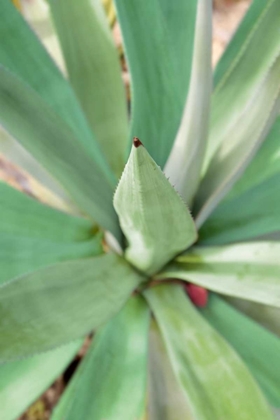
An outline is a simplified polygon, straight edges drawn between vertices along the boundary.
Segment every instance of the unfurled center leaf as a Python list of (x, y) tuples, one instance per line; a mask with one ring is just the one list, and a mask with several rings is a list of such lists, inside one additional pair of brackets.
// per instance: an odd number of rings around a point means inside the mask
[(153, 274), (173, 257), (195, 242), (197, 235), (193, 220), (185, 204), (166, 178), (161, 170), (148, 153), (139, 140), (135, 138), (133, 147), (128, 161), (114, 196), (114, 206), (119, 216), (122, 229), (128, 241), (128, 247), (126, 251), (126, 258), (139, 269), (149, 274)]

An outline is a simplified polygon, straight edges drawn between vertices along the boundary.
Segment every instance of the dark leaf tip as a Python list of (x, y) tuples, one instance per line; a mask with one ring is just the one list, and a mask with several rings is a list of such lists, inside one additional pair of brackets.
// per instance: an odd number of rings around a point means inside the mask
[(136, 148), (137, 148), (142, 145), (143, 145), (141, 141), (136, 137), (133, 138), (133, 143)]

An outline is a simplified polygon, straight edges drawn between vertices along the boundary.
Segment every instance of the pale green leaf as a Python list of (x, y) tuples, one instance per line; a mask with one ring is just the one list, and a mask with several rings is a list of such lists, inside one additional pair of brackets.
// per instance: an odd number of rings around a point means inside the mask
[(78, 141), (74, 133), (52, 110), (36, 93), (15, 76), (4, 68), (0, 68), (0, 121), (7, 130), (42, 163), (45, 168), (49, 170), (71, 195), (75, 202), (95, 220), (118, 237), (119, 233), (117, 218), (112, 205), (113, 186), (104, 169), (98, 156), (94, 157), (88, 153)]
[[(274, 62), (279, 55), (280, 49), (279, 29), (280, 21), (280, 4), (278, 0), (254, 0), (251, 6), (220, 62), (215, 73), (215, 88), (213, 96), (211, 112), (211, 128), (206, 157), (204, 164), (204, 170), (207, 168), (217, 149), (223, 142), (228, 144), (234, 148), (236, 139), (228, 141), (240, 123), (241, 127), (248, 116), (252, 113), (250, 108), (269, 73)], [(267, 112), (268, 103), (262, 110)]]
[(161, 285), (148, 290), (145, 295), (153, 311), (162, 334), (173, 369), (189, 402), (194, 418), (201, 420), (213, 419), (218, 420), (257, 420), (274, 419), (260, 391), (243, 362), (227, 343), (223, 339), (198, 313), (188, 299), (180, 286), (176, 285)]
[(191, 205), (192, 201), (200, 180), (200, 174), (204, 156), (208, 134), (208, 124), (210, 105), (210, 99), (212, 88), (212, 70), (211, 66), (212, 36), (212, 3), (208, 0), (198, 1), (195, 34), (194, 49), (190, 85), (181, 124), (165, 167), (164, 172), (171, 182), (176, 188), (188, 205)]
[(0, 183), (0, 211), (1, 215), (0, 224), (0, 284), (20, 275), (24, 274), (39, 268), (64, 260), (85, 258), (103, 253), (100, 234), (94, 236), (91, 222), (85, 219), (73, 217), (45, 206), (26, 196), (3, 183)]
[(64, 78), (39, 41), (10, 0), (1, 0), (0, 5), (0, 14), (1, 18), (0, 33), (1, 46), (0, 53), (0, 64), (7, 68), (21, 78), (41, 96), (58, 116), (69, 125), (78, 138), (78, 141), (84, 145), (91, 154), (100, 154), (98, 146), (92, 134), (78, 102), (69, 84)]
[(130, 156), (114, 196), (114, 206), (119, 216), (121, 227), (128, 241), (128, 247), (125, 253), (127, 259), (139, 269), (150, 274), (155, 272), (177, 254), (187, 248), (195, 241), (197, 236), (193, 220), (186, 206), (169, 182), (138, 139), (135, 139)]
[[(214, 77), (214, 82), (215, 86), (223, 82), (229, 75), (229, 74), (243, 57), (244, 53), (243, 49), (246, 49), (251, 40), (258, 28), (262, 20), (271, 6), (276, 1), (272, 0), (265, 1), (261, 0), (252, 0), (248, 9), (236, 30), (215, 68)], [(266, 42), (263, 39), (262, 42)]]
[(65, 243), (88, 240), (92, 235), (92, 222), (82, 217), (75, 217), (46, 206), (30, 197), (18, 191), (4, 183), (0, 181), (0, 211), (1, 215), (0, 222), (0, 232), (29, 237), (54, 241), (60, 241)]
[(200, 230), (201, 243), (215, 245), (224, 244), (252, 239), (257, 239), (263, 235), (272, 234), (280, 229), (280, 196), (279, 192), (280, 176), (280, 170), (279, 173), (264, 181), (234, 198), (222, 202), (218, 208), (213, 213)]
[(187, 399), (174, 373), (157, 324), (153, 321), (151, 325), (149, 357), (149, 379), (148, 410), (148, 420), (195, 420), (191, 415)]
[(122, 31), (129, 68), (132, 80), (132, 121), (131, 134), (140, 138), (145, 144), (150, 154), (162, 168), (166, 162), (178, 129), (187, 95), (191, 72), (197, 0), (176, 0), (176, 2), (153, 0), (146, 2), (135, 0), (116, 0), (115, 2)]
[[(81, 217), (82, 211), (67, 197), (64, 190), (61, 196), (56, 190), (56, 193), (44, 185), (27, 172), (23, 168), (12, 162), (0, 153), (0, 174), (1, 182), (5, 182), (17, 189), (32, 197), (46, 205), (66, 213)], [(1, 141), (1, 129), (0, 127), (0, 143)]]
[(60, 40), (66, 63), (70, 81), (79, 99), (85, 114), (107, 160), (117, 176), (120, 176), (124, 166), (128, 136), (128, 119), (124, 85), (121, 78), (121, 70), (117, 51), (115, 47), (103, 8), (100, 0), (49, 0), (54, 21)]
[(271, 306), (265, 305), (258, 303), (237, 298), (230, 297), (226, 296), (226, 300), (232, 305), (240, 311), (257, 322), (264, 327), (276, 335), (280, 337), (280, 309)]
[(101, 237), (98, 235), (86, 241), (77, 242), (62, 242), (23, 236), (17, 234), (1, 233), (0, 242), (0, 285), (12, 279), (21, 275), (26, 274), (40, 268), (48, 266), (55, 263), (100, 255), (102, 252)]
[(30, 153), (26, 150), (10, 135), (0, 127), (0, 154), (4, 156), (5, 160), (8, 160), (19, 167), (25, 171), (30, 175), (44, 187), (54, 194), (57, 198), (61, 198), (65, 202), (70, 200), (66, 193), (63, 189), (54, 179), (36, 160)]
[(217, 329), (239, 354), (246, 363), (246, 364), (259, 383), (271, 404), (280, 407), (280, 339), (250, 319), (234, 309), (223, 300), (212, 294), (209, 298), (207, 306), (201, 310), (202, 314), (213, 327)]
[(66, 420), (76, 420), (80, 417), (84, 420), (134, 420), (141, 419), (141, 414), (145, 405), (146, 391), (149, 315), (148, 307), (142, 297), (132, 297), (118, 315), (114, 318), (97, 333), (87, 354), (74, 378), (53, 415), (51, 420), (58, 420), (62, 418)]
[(256, 186), (268, 181), (275, 175), (279, 174), (280, 170), (280, 144), (279, 140), (280, 136), (280, 117), (278, 117), (258, 152), (238, 182), (234, 186), (226, 198), (231, 200), (251, 189)]
[(171, 264), (163, 272), (158, 274), (158, 278), (176, 278), (191, 282), (216, 292), (265, 304), (280, 307), (280, 263), (279, 259), (280, 251), (280, 243), (274, 242), (253, 242), (251, 243), (244, 243), (220, 247), (196, 247), (186, 254), (178, 257), (175, 263)]
[(85, 335), (108, 320), (118, 312), (142, 279), (137, 273), (133, 271), (125, 261), (113, 254), (108, 254), (97, 257), (59, 263), (18, 278), (1, 287), (0, 300), (0, 333), (1, 337), (0, 348), (0, 360), (5, 361), (45, 351)]
[(231, 191), (210, 216), (200, 230), (200, 238), (203, 243), (220, 244), (244, 240), (270, 234), (280, 230), (280, 196), (279, 192), (280, 172), (280, 118), (278, 117), (269, 134), (255, 157), (239, 181), (236, 183)]
[(32, 403), (46, 390), (63, 371), (71, 361), (82, 345), (82, 341), (80, 340), (61, 347), (55, 350), (23, 360), (11, 362), (0, 366), (0, 397), (1, 415), (4, 420), (14, 420), (20, 416), (28, 407)]
[(64, 60), (57, 35), (50, 15), (50, 11), (45, 0), (25, 1), (27, 0), (15, 0), (20, 1), (21, 5), (21, 9), (20, 11), (25, 20), (31, 28), (35, 33), (45, 48), (56, 64), (64, 75), (66, 73), (65, 64)]
[[(232, 109), (232, 118), (228, 117), (229, 123), (225, 117), (221, 117), (223, 127), (222, 132), (223, 140), (220, 147), (211, 161), (202, 181), (196, 198), (195, 211), (197, 213), (196, 224), (199, 228), (205, 221), (209, 215), (230, 189), (235, 182), (242, 174), (254, 156), (260, 146), (265, 139), (275, 119), (279, 112), (280, 102), (280, 82), (279, 78), (280, 68), (280, 55), (278, 57), (263, 78), (250, 97), (243, 101), (244, 107), (239, 102), (240, 113), (235, 121), (236, 110)], [(222, 100), (218, 107), (223, 106), (219, 111), (219, 115), (223, 115), (222, 110), (228, 106)], [(230, 89), (239, 92), (239, 88), (231, 81)], [(228, 95), (225, 99), (230, 101), (231, 95)], [(245, 78), (242, 72), (239, 78)], [(211, 126), (211, 133), (216, 132)]]

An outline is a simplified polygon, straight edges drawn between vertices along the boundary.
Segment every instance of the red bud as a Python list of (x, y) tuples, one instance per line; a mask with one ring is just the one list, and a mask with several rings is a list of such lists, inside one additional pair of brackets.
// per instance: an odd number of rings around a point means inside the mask
[(189, 283), (185, 285), (184, 286), (186, 291), (190, 299), (193, 303), (195, 305), (198, 307), (204, 307), (207, 305), (208, 297), (208, 292), (205, 288), (198, 286), (194, 284)]

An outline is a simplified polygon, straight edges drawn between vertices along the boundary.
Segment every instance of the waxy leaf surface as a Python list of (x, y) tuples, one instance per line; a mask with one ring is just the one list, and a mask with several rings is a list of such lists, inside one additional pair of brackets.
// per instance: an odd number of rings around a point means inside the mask
[(225, 297), (225, 299), (238, 310), (246, 315), (279, 337), (280, 337), (280, 309), (270, 306), (250, 301), (242, 299), (231, 297)]
[(197, 218), (197, 226), (201, 226), (213, 210), (243, 173), (264, 140), (279, 111), (279, 102), (278, 102), (280, 87), (279, 79), (280, 53), (279, 29), (280, 21), (280, 3), (276, 0), (271, 0), (264, 2), (258, 0), (253, 2), (248, 14), (232, 41), (225, 58), (221, 60), (221, 65), (218, 69), (219, 76), (217, 76), (211, 107), (210, 133), (203, 171), (204, 176), (196, 198), (195, 211)]
[(92, 225), (89, 220), (71, 216), (46, 206), (15, 190), (4, 183), (0, 183), (0, 212), (1, 216), (0, 223), (0, 284), (18, 276), (34, 270), (63, 260), (76, 259), (97, 255), (102, 253), (101, 235), (93, 235)]
[(247, 317), (243, 315), (225, 302), (213, 294), (210, 297), (207, 307), (200, 311), (210, 324), (219, 331), (240, 355), (259, 383), (270, 402), (273, 406), (280, 406), (280, 339)]
[(113, 254), (102, 255), (102, 256), (74, 261), (63, 262), (20, 277), (0, 288), (0, 361), (5, 361), (45, 351), (85, 335), (108, 320), (118, 312), (142, 279), (139, 275), (128, 266), (125, 261)]
[(149, 420), (183, 420), (194, 420), (194, 417), (191, 415), (188, 401), (184, 393), (178, 380), (173, 371), (165, 345), (158, 326), (155, 321), (152, 322), (150, 334), (149, 359), (149, 383), (148, 406), (147, 411)]
[(34, 356), (30, 358), (4, 364), (0, 366), (0, 395), (1, 415), (6, 420), (13, 420), (17, 418), (50, 386), (65, 369), (78, 351), (82, 344), (82, 339), (43, 354)]
[(14, 6), (10, 0), (1, 0), (0, 5), (1, 26), (0, 31), (1, 48), (0, 53), (0, 64), (7, 68), (15, 74), (37, 92), (40, 96), (64, 122), (68, 124), (78, 137), (78, 141), (83, 143), (92, 153), (98, 153), (97, 146), (77, 99), (70, 85), (62, 75), (34, 33)]
[(180, 122), (187, 95), (191, 73), (191, 66), (193, 50), (197, 0), (176, 0), (176, 2), (153, 0), (146, 2), (135, 0), (116, 0), (115, 2), (124, 40), (125, 51), (132, 80), (132, 117), (131, 136), (137, 136), (144, 142), (149, 152), (162, 168), (165, 164), (175, 138)]
[[(263, 78), (259, 85), (248, 99), (245, 108), (238, 121), (231, 125), (229, 129), (224, 129), (225, 136), (221, 145), (213, 158), (205, 175), (201, 182), (196, 199), (195, 210), (197, 214), (196, 220), (196, 224), (199, 228), (203, 224), (213, 210), (243, 173), (250, 162), (265, 139), (273, 124), (273, 123), (279, 112), (280, 84), (279, 78), (280, 68), (280, 54)], [(234, 110), (231, 115), (235, 115)]]
[(155, 272), (181, 251), (185, 249), (195, 241), (197, 236), (193, 220), (185, 204), (166, 178), (165, 176), (138, 139), (135, 139), (130, 156), (114, 196), (114, 206), (119, 216), (121, 227), (128, 241), (128, 247), (125, 253), (127, 259), (139, 269), (150, 274)]
[(124, 85), (121, 78), (121, 72), (118, 54), (107, 21), (102, 4), (100, 0), (59, 0), (49, 0), (53, 17), (64, 55), (70, 80), (92, 129), (108, 162), (118, 177), (121, 175), (125, 162), (128, 137), (128, 119)]
[(145, 405), (148, 348), (149, 310), (145, 301), (139, 297), (132, 297), (118, 314), (96, 333), (90, 348), (77, 372), (53, 415), (51, 420), (58, 420), (62, 418), (66, 420), (75, 420), (79, 418), (86, 420), (123, 420), (140, 419)]
[[(279, 56), (280, 48), (280, 41), (278, 36), (278, 32), (280, 21), (280, 3), (276, 0), (254, 0), (226, 50), (216, 68), (214, 76), (215, 88), (213, 94), (211, 117), (211, 129), (204, 166), (205, 171), (218, 148), (223, 142), (228, 143), (227, 138), (232, 135), (237, 123), (238, 119), (250, 113), (250, 109), (247, 109), (254, 95), (260, 88), (263, 82), (267, 77), (275, 60)], [(230, 145), (235, 146), (234, 141)], [(265, 32), (266, 36), (262, 36)]]
[(77, 137), (67, 124), (41, 99), (39, 95), (6, 69), (0, 67), (0, 121), (7, 130), (42, 163), (65, 188), (80, 207), (105, 228), (117, 236), (120, 234), (117, 219), (112, 205), (113, 185), (112, 179), (106, 175), (98, 155), (93, 156), (77, 141)]
[(200, 230), (200, 237), (203, 243), (216, 244), (226, 243), (254, 238), (280, 231), (280, 193), (279, 189), (280, 181), (280, 117), (278, 117), (265, 141), (255, 157), (239, 181), (235, 184), (233, 188), (227, 196), (214, 211), (207, 220)]
[(216, 292), (235, 297), (239, 297), (245, 299), (277, 307), (280, 307), (280, 243), (274, 242), (252, 242), (220, 247), (198, 247), (194, 248), (187, 254), (178, 257), (176, 261), (165, 269), (163, 273), (158, 274), (158, 278), (176, 278), (191, 282)]
[(197, 10), (195, 36), (190, 85), (181, 123), (171, 151), (164, 169), (166, 175), (188, 205), (192, 204), (193, 198), (200, 181), (200, 174), (206, 147), (206, 143), (208, 136), (208, 128), (210, 105), (210, 100), (212, 89), (212, 69), (211, 65), (212, 37), (212, 3), (207, 0), (198, 1)]
[(204, 420), (214, 419), (219, 420), (229, 419), (234, 420), (272, 420), (273, 416), (257, 385), (242, 361), (229, 345), (223, 339), (203, 318), (195, 309), (179, 285), (162, 285), (153, 288), (146, 292), (145, 295), (153, 311), (162, 334), (173, 369), (189, 402), (191, 411), (195, 419)]

